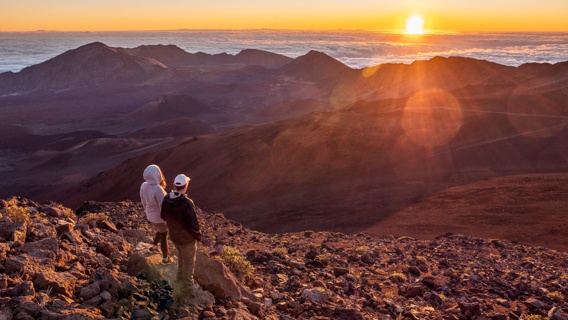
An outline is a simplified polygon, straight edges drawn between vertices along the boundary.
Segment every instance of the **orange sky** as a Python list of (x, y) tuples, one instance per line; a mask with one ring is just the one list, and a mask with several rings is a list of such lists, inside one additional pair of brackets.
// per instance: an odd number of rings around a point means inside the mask
[(149, 0), (106, 0), (88, 1), (66, 0), (0, 0), (0, 31), (28, 31), (43, 30), (76, 31), (152, 30), (198, 29), (259, 29), (352, 30), (361, 29), (365, 30), (404, 29), (406, 18), (417, 13), (425, 18), (424, 29), (444, 31), (568, 31), (568, 0), (490, 0), (433, 0), (429, 1), (409, 0), (388, 1), (380, 0), (356, 0), (348, 2), (341, 0), (294, 0), (282, 1), (258, 0), (168, 0), (161, 1)]

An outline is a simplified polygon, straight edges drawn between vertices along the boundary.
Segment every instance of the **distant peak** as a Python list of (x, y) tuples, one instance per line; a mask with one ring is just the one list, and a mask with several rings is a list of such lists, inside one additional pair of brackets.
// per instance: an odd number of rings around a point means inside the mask
[(98, 42), (95, 42), (89, 43), (78, 48), (94, 48), (105, 47), (109, 47), (105, 44), (97, 41)]

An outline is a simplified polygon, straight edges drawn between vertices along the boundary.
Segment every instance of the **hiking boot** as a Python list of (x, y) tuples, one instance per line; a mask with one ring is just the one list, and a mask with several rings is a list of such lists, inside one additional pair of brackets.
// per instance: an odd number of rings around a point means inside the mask
[(162, 265), (167, 265), (175, 261), (172, 259), (174, 258), (168, 257), (164, 258), (163, 258), (161, 262)]
[(151, 247), (147, 250), (151, 253), (158, 253), (159, 251), (158, 247), (157, 246), (153, 246)]

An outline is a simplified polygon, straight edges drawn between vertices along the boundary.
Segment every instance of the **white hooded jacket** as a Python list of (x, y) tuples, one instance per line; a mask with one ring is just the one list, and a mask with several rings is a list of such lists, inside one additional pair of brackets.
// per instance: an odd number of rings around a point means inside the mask
[(140, 194), (141, 202), (145, 210), (147, 218), (150, 222), (157, 223), (165, 223), (165, 221), (161, 219), (160, 214), (162, 202), (167, 192), (159, 185), (163, 178), (162, 172), (157, 165), (150, 165), (144, 170), (143, 177), (145, 179), (140, 188)]

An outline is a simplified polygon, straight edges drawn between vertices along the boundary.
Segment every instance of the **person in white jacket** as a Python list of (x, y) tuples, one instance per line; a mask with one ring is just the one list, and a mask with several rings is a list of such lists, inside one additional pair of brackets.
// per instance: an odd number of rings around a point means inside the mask
[(150, 249), (151, 252), (158, 252), (158, 243), (161, 243), (162, 260), (162, 264), (167, 264), (173, 261), (168, 255), (168, 242), (167, 238), (168, 234), (168, 230), (166, 222), (161, 219), (160, 215), (162, 203), (165, 196), (167, 194), (165, 190), (166, 184), (162, 171), (157, 165), (153, 164), (145, 168), (143, 175), (145, 182), (143, 182), (140, 188), (140, 194), (141, 202), (143, 206), (148, 220), (157, 232), (154, 238), (153, 245)]

